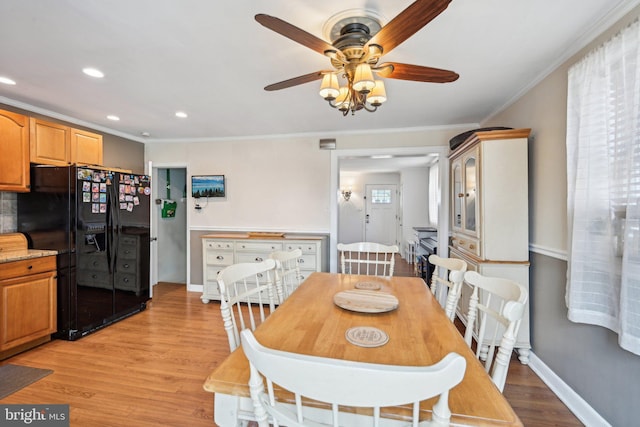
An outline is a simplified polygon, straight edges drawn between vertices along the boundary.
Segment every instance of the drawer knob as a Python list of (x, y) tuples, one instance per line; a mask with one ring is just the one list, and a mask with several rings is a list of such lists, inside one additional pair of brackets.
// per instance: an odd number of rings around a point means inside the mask
[(225, 259), (224, 258), (223, 256), (219, 255), (216, 257), (216, 259), (221, 260)]
[(30, 270), (34, 268), (32, 267), (34, 266), (30, 265), (26, 268)]
[(264, 259), (260, 257), (256, 257), (255, 260), (257, 262), (262, 262), (263, 260)]
[(305, 263), (304, 262), (304, 259), (300, 259), (297, 261), (301, 264)]

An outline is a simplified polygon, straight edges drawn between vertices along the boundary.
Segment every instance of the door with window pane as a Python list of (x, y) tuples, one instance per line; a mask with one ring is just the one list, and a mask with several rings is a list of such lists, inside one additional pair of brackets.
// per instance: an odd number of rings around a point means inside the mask
[(396, 244), (397, 220), (397, 189), (395, 184), (369, 184), (365, 186), (366, 194), (365, 230), (364, 235), (366, 241), (390, 245)]

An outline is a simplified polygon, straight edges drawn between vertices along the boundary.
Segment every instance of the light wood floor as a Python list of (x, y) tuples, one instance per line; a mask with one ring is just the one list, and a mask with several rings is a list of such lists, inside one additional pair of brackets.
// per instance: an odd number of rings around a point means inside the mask
[[(1, 400), (0, 404), (70, 404), (71, 425), (80, 427), (179, 426), (213, 426), (213, 396), (202, 389), (202, 383), (211, 370), (228, 355), (228, 343), (222, 330), (218, 303), (202, 304), (197, 293), (186, 293), (184, 285), (162, 283), (155, 287), (155, 295), (147, 310), (74, 342), (56, 340), (1, 362), (43, 368), (53, 369), (55, 373)], [(578, 426), (582, 425), (538, 378), (529, 368), (513, 360), (504, 393), (526, 426)]]

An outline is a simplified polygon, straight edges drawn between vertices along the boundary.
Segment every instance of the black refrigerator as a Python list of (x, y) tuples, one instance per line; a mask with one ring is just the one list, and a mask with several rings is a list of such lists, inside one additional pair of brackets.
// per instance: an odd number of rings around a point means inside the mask
[(145, 309), (149, 296), (150, 230), (149, 223), (151, 184), (149, 176), (126, 173), (119, 171), (78, 166), (62, 167), (31, 165), (31, 192), (18, 194), (18, 230), (27, 236), (30, 248), (57, 250), (58, 289), (57, 308), (58, 331), (53, 337), (70, 340), (74, 340)]

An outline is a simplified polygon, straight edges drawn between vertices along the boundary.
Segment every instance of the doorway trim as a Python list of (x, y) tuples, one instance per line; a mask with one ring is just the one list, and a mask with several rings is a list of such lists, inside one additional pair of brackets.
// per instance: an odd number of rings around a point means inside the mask
[[(340, 158), (351, 157), (363, 157), (377, 155), (419, 155), (438, 154), (440, 186), (441, 193), (440, 210), (438, 214), (438, 245), (442, 248), (448, 248), (449, 212), (449, 163), (448, 158), (449, 146), (417, 146), (415, 147), (391, 147), (375, 149), (371, 148), (357, 149), (337, 149), (331, 151), (330, 170), (330, 222), (329, 251), (329, 267), (331, 272), (337, 272), (337, 252), (338, 218), (339, 214), (338, 207), (340, 194), (339, 181), (340, 168), (339, 164)], [(443, 252), (441, 256), (448, 256), (448, 250)]]

